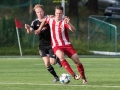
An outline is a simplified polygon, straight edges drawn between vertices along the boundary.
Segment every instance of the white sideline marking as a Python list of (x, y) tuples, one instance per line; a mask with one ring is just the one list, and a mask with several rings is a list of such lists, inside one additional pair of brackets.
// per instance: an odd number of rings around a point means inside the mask
[(120, 55), (120, 52), (113, 52), (101, 51), (89, 51), (92, 52), (95, 54), (108, 55)]
[(77, 85), (79, 84), (76, 85), (72, 84), (74, 85), (70, 84), (72, 85), (68, 84), (65, 85), (61, 84), (40, 84), (26, 83), (0, 83), (0, 85), (32, 85), (45, 86), (54, 86), (52, 85), (57, 86), (72, 86), (77, 87), (75, 86), (79, 87), (83, 86), (81, 87), (95, 87), (108, 88), (120, 88), (120, 86), (109, 86), (105, 85), (107, 86), (95, 85), (87, 85), (89, 84), (85, 85)]
[[(100, 64), (98, 65), (107, 66), (120, 66), (120, 64)], [(89, 66), (94, 64), (88, 63), (84, 63), (84, 65), (89, 65)], [(37, 65), (40, 66), (45, 64), (34, 64), (37, 66)], [(76, 64), (69, 64), (74, 66)]]

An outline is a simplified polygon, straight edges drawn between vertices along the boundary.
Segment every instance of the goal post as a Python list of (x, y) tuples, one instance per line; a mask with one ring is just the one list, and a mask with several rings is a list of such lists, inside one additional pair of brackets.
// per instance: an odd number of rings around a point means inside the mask
[[(89, 16), (88, 23), (88, 50), (94, 53), (95, 52), (99, 53), (100, 54), (105, 54), (106, 51), (106, 55), (107, 53), (108, 52), (117, 52), (117, 43), (118, 45), (117, 40), (117, 27), (114, 25), (110, 23), (109, 22), (110, 18), (109, 20), (109, 17), (101, 16)], [(104, 52), (104, 53), (100, 53), (100, 52)]]

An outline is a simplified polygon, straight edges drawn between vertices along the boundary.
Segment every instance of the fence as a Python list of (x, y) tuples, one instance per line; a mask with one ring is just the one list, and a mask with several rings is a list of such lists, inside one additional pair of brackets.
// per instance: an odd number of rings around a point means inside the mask
[(95, 51), (99, 51), (114, 52), (119, 52), (120, 50), (119, 43), (120, 45), (120, 28), (119, 24), (120, 24), (119, 22), (120, 18), (109, 17), (101, 16), (91, 16), (89, 17), (88, 36), (88, 46), (89, 50)]

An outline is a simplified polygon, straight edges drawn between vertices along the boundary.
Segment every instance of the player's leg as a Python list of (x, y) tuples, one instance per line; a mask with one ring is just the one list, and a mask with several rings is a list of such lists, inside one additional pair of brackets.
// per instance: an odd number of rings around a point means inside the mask
[(55, 55), (56, 61), (59, 67), (62, 67), (62, 65), (59, 58)]
[(49, 46), (49, 50), (50, 62), (53, 66), (54, 65), (57, 63), (59, 67), (63, 67), (62, 66), (60, 62), (59, 58), (57, 58), (57, 57), (54, 53), (51, 46), (50, 48)]
[(54, 78), (53, 82), (55, 82), (59, 81), (59, 78), (55, 71), (53, 67), (50, 63), (50, 60), (49, 59), (51, 58), (47, 57), (42, 57), (43, 61), (44, 59), (45, 66), (46, 66), (48, 71), (54, 76)]
[[(76, 50), (74, 49), (72, 45), (67, 45), (64, 50), (65, 52), (68, 56), (69, 57), (71, 58), (76, 65), (79, 72), (81, 76), (81, 78), (85, 79), (84, 70), (84, 68), (82, 64), (79, 59), (78, 55), (76, 54)], [(76, 78), (75, 76), (75, 79), (80, 79), (80, 78), (79, 74)]]
[(63, 51), (58, 49), (58, 51), (56, 47), (56, 50), (54, 47), (54, 50), (56, 54), (57, 57), (59, 58), (62, 65), (66, 70), (66, 71), (72, 75), (74, 78), (75, 74), (74, 72), (67, 61), (64, 57), (64, 52)]
[(77, 68), (79, 73), (80, 73), (80, 77), (82, 78), (84, 84), (88, 83), (87, 82), (85, 75), (83, 64), (81, 63), (77, 54), (78, 53), (76, 53), (72, 55), (71, 58), (76, 65)]
[(54, 58), (53, 57), (51, 58), (50, 59), (51, 66), (52, 65), (58, 64), (59, 67), (62, 67), (61, 63), (58, 57), (56, 57), (56, 54)]
[(40, 54), (40, 55), (42, 58), (47, 69), (54, 77), (55, 79), (52, 81), (55, 82), (59, 81), (58, 75), (56, 73), (54, 69), (50, 63), (50, 58), (51, 57), (47, 56), (47, 53), (44, 47), (43, 46), (41, 50), (39, 50)]
[(56, 59), (52, 57), (50, 57), (50, 63), (51, 65), (55, 65), (56, 63)]

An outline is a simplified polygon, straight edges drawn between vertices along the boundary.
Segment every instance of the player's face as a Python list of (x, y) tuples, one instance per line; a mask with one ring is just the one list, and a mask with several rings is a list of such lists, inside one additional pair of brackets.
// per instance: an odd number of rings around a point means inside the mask
[(55, 12), (55, 16), (57, 20), (61, 20), (63, 15), (63, 11), (62, 10), (56, 9)]
[(37, 17), (41, 19), (42, 18), (44, 17), (44, 12), (42, 8), (36, 8), (35, 10)]

